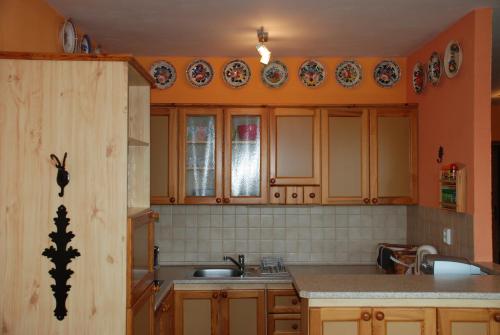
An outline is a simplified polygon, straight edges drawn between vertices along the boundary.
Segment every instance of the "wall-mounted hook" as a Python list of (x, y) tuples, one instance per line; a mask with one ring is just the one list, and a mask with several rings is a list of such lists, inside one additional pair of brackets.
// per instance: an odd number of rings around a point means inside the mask
[(438, 150), (438, 158), (436, 159), (437, 163), (442, 163), (444, 155), (444, 149), (441, 145)]
[(69, 182), (69, 173), (65, 168), (66, 160), (67, 156), (67, 152), (65, 152), (64, 155), (62, 165), (61, 163), (57, 156), (53, 154), (50, 155), (50, 158), (56, 163), (55, 165), (58, 170), (57, 179), (57, 184), (59, 185), (61, 189), (59, 194), (57, 194), (61, 197), (65, 196), (64, 195), (64, 189)]

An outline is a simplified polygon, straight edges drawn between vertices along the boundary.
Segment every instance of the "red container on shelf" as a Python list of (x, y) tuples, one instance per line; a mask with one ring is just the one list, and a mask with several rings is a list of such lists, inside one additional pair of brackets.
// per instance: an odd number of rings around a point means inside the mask
[(250, 124), (246, 125), (240, 125), (237, 127), (238, 131), (239, 139), (245, 141), (252, 141), (256, 140), (257, 136), (257, 129), (258, 129), (256, 124)]

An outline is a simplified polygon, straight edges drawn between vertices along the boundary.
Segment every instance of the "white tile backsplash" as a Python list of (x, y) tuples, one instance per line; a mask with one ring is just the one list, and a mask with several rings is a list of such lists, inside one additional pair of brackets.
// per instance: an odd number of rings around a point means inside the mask
[(247, 206), (235, 206), (178, 205), (174, 206), (153, 206), (160, 214), (160, 220), (156, 225), (155, 241), (160, 247), (160, 264), (198, 264), (221, 263), (223, 255), (246, 254), (248, 263), (257, 264), (261, 256), (280, 255), (289, 263), (360, 264), (374, 264), (376, 256), (376, 246), (378, 242), (406, 243), (407, 211), (406, 206)]

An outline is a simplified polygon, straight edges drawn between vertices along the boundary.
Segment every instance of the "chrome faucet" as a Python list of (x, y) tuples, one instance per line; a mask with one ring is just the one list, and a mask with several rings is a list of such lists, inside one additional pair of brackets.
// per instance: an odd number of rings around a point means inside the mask
[(234, 263), (242, 273), (243, 272), (245, 271), (245, 257), (243, 254), (239, 254), (241, 255), (238, 255), (238, 261), (237, 261), (233, 258), (229, 256), (224, 256), (223, 259), (225, 261), (230, 261)]

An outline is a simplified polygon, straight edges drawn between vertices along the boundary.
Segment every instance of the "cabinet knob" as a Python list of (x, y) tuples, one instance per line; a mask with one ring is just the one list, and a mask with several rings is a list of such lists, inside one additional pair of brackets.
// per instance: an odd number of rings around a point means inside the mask
[(297, 330), (298, 329), (298, 325), (299, 324), (296, 323), (292, 324), (291, 328), (294, 330)]
[(365, 204), (369, 204), (370, 203), (370, 199), (368, 198), (364, 198), (363, 201)]
[(150, 218), (154, 220), (159, 220), (160, 216), (161, 215), (157, 212), (154, 212), (154, 211), (150, 213)]
[(292, 198), (294, 198), (294, 199), (298, 197), (298, 194), (296, 193), (292, 193)]
[(230, 199), (228, 198), (223, 198), (223, 202), (226, 203), (230, 203)]
[(227, 292), (225, 291), (224, 290), (221, 294), (222, 298), (227, 298)]
[(176, 200), (175, 197), (170, 197), (169, 199), (170, 203), (175, 203)]
[(363, 312), (361, 316), (362, 320), (365, 321), (370, 321), (371, 317), (371, 314), (368, 312)]
[(219, 205), (222, 201), (222, 199), (220, 198), (216, 198), (216, 203), (219, 203)]
[(495, 313), (493, 317), (493, 318), (495, 322), (500, 323), (500, 313)]
[(213, 300), (214, 299), (217, 299), (219, 295), (219, 293), (218, 292), (214, 292), (212, 295)]
[(375, 318), (379, 321), (380, 321), (384, 320), (385, 316), (383, 312), (378, 311), (377, 313), (376, 311)]
[(297, 305), (298, 303), (298, 299), (294, 298), (291, 300), (292, 305)]
[(279, 192), (275, 192), (274, 195), (275, 198), (280, 198), (280, 193)]
[(373, 204), (377, 204), (378, 203), (378, 199), (376, 198), (372, 198), (372, 202)]
[(309, 193), (309, 197), (312, 199), (316, 198), (315, 197), (315, 193)]
[(163, 313), (167, 312), (167, 309), (164, 305), (162, 308), (162, 312), (165, 312)]
[(275, 178), (271, 178), (270, 180), (270, 184), (275, 184), (276, 183), (276, 179)]

